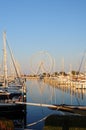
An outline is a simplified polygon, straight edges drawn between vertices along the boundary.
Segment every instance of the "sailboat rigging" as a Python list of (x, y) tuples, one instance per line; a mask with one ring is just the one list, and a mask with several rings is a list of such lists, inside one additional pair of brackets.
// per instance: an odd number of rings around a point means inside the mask
[(3, 50), (4, 56), (4, 87), (7, 87), (8, 85), (8, 84), (7, 80), (8, 82), (7, 77), (7, 58), (6, 45), (6, 32), (3, 32), (3, 42), (4, 46)]
[[(16, 96), (18, 96), (18, 97), (22, 95), (23, 93), (24, 95), (23, 90), (25, 93), (25, 85), (24, 80), (21, 80), (21, 77), (19, 75), (18, 70), (16, 66), (15, 60), (13, 56), (12, 51), (9, 46), (7, 42), (6, 36), (6, 32), (3, 32), (3, 46), (4, 44), (3, 49), (3, 60), (4, 58), (3, 63), (3, 70), (4, 74), (3, 79), (4, 77), (3, 81), (3, 85), (4, 86), (0, 87), (0, 91), (2, 95), (2, 91), (3, 92), (3, 96), (5, 97), (3, 98), (8, 98), (8, 95), (7, 97), (5, 96), (4, 95), (8, 94), (9, 92), (9, 98), (11, 98), (11, 99)], [(7, 62), (7, 50), (6, 45), (8, 45), (8, 49), (9, 49), (12, 62), (17, 76), (15, 77), (13, 78), (15, 79), (9, 78), (7, 71), (8, 73)], [(1, 95), (0, 96), (1, 98)]]

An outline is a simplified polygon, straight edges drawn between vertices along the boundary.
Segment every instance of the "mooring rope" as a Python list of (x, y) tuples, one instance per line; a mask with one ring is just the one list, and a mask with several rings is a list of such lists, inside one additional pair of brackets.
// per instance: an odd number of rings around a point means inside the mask
[(30, 124), (27, 124), (27, 126), (32, 126), (37, 124), (45, 120), (48, 116), (46, 116), (41, 119), (37, 121)]
[[(56, 111), (59, 110), (59, 107), (52, 105), (48, 104), (44, 104), (32, 103), (21, 102), (17, 102), (15, 103), (22, 104), (23, 104), (35, 106), (48, 107), (55, 108), (55, 110), (54, 112), (53, 112), (52, 112), (48, 115), (37, 121), (30, 124), (25, 125), (27, 126), (32, 126), (37, 124), (43, 121), (49, 116), (52, 114), (57, 114), (55, 112)], [(64, 115), (63, 112), (62, 114)]]
[[(55, 110), (55, 111), (46, 116), (39, 120), (35, 122), (28, 124), (26, 125), (28, 126), (32, 126), (37, 124), (43, 121), (49, 116), (53, 114), (57, 114), (54, 112), (58, 110)], [(63, 114), (65, 113), (61, 112), (62, 115), (65, 115)]]

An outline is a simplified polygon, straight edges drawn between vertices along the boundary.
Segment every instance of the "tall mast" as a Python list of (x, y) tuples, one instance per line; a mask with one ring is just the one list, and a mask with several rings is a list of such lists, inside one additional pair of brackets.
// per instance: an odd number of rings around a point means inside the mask
[(6, 32), (3, 32), (3, 41), (4, 47), (3, 45), (4, 49), (3, 47), (4, 59), (4, 80), (5, 88), (8, 84), (7, 81), (7, 58), (6, 45)]

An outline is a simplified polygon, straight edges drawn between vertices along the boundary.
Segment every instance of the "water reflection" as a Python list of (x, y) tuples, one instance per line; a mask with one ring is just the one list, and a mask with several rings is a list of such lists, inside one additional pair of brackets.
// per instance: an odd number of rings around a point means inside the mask
[(61, 103), (74, 104), (82, 105), (85, 104), (86, 106), (86, 100), (85, 102), (86, 94), (86, 90), (84, 89), (72, 89), (71, 87), (59, 86), (54, 86), (48, 85), (45, 83), (40, 81), (32, 80), (33, 81), (28, 81), (27, 90), (27, 95), (28, 93), (27, 99), (27, 101), (29, 97), (29, 101), (41, 103), (41, 102), (44, 103), (49, 103), (53, 104), (55, 103), (59, 103), (63, 104)]
[(73, 89), (69, 86), (70, 87), (64, 86), (57, 86), (53, 85), (53, 86), (40, 81), (41, 80), (36, 81), (38, 80), (28, 80), (27, 83), (27, 102), (40, 103), (40, 107), (32, 106), (27, 106), (27, 113), (26, 120), (27, 128), (39, 130), (42, 130), (43, 129), (45, 124), (45, 120), (41, 120), (44, 119), (46, 118), (44, 117), (47, 117), (52, 114), (63, 115), (64, 115), (64, 112), (55, 110), (51, 110), (47, 108), (42, 107), (41, 103), (46, 104), (61, 104), (78, 105), (86, 105), (86, 91), (85, 89), (81, 90), (83, 89)]

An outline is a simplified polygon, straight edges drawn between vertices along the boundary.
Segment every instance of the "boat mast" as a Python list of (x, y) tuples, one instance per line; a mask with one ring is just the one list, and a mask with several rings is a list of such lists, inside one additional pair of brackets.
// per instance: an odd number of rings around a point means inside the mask
[(3, 41), (4, 47), (3, 45), (4, 49), (3, 47), (4, 60), (4, 87), (7, 87), (8, 86), (7, 77), (7, 58), (6, 45), (6, 32), (3, 32)]

